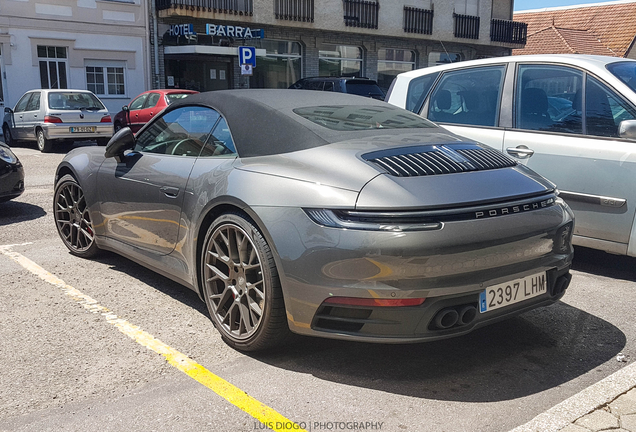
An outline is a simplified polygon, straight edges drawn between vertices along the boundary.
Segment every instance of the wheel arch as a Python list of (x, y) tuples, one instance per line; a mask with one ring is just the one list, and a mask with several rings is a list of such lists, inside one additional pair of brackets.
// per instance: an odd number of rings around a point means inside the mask
[(265, 239), (271, 251), (279, 276), (282, 274), (282, 265), (275, 245), (271, 236), (260, 218), (245, 202), (233, 197), (226, 196), (218, 198), (210, 202), (202, 212), (197, 225), (195, 241), (192, 242), (195, 248), (193, 255), (196, 260), (195, 286), (200, 297), (203, 301), (203, 284), (200, 278), (201, 270), (201, 254), (206, 235), (209, 228), (217, 217), (226, 213), (233, 213), (238, 214), (244, 217), (258, 229)]

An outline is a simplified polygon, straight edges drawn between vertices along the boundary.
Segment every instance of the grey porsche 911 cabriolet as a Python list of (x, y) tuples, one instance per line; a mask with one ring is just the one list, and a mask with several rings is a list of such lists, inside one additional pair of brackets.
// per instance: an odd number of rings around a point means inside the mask
[(61, 238), (72, 254), (89, 258), (102, 249), (118, 253), (196, 291), (206, 303), (215, 326), (229, 345), (244, 351), (265, 349), (283, 343), (291, 333), (370, 342), (420, 342), (464, 334), (479, 327), (559, 300), (571, 280), (573, 216), (553, 184), (495, 149), (461, 138), (408, 111), (372, 99), (343, 94), (287, 90), (229, 90), (194, 95), (173, 104), (134, 135), (126, 127), (115, 134), (106, 148), (86, 147), (72, 150), (57, 168), (53, 215)]

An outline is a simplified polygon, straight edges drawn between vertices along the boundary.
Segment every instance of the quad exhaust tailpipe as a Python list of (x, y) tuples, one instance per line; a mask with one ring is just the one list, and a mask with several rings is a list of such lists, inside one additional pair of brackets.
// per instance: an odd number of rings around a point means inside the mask
[(430, 326), (433, 329), (448, 329), (454, 327), (468, 325), (477, 317), (477, 310), (475, 306), (470, 304), (468, 305), (462, 305), (454, 307), (445, 308), (439, 311), (434, 317)]

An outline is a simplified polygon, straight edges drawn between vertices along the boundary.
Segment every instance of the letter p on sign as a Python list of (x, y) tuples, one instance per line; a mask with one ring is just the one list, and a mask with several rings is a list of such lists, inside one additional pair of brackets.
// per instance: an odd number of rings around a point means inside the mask
[(239, 62), (241, 65), (245, 64), (249, 64), (254, 67), (256, 66), (256, 62), (255, 47), (241, 46), (239, 48)]

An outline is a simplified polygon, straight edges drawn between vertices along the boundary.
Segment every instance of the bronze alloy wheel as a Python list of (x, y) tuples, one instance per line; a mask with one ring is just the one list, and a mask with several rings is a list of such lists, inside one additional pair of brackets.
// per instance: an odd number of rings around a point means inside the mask
[(270, 249), (258, 230), (242, 216), (235, 214), (227, 214), (218, 218), (212, 225), (207, 234), (202, 255), (202, 274), (205, 298), (211, 317), (227, 343), (239, 349), (250, 351), (268, 348), (276, 345), (286, 338), (288, 331), (279, 279)]
[(65, 175), (58, 182), (56, 186), (54, 200), (54, 218), (58, 232), (67, 247), (73, 254), (84, 257), (89, 257), (93, 255), (97, 252), (97, 247), (94, 241), (94, 232), (92, 223), (82, 188), (71, 175)]

